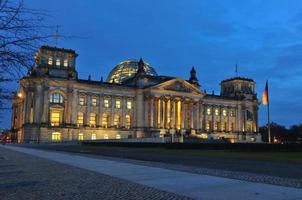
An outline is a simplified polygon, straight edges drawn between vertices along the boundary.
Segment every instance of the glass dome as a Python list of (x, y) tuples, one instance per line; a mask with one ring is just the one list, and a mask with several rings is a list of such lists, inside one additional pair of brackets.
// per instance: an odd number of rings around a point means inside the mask
[[(107, 79), (107, 82), (121, 83), (123, 81), (134, 76), (136, 73), (138, 69), (138, 64), (139, 60), (127, 60), (120, 63), (115, 67), (112, 69)], [(150, 75), (157, 76), (157, 75), (156, 71), (149, 65), (150, 64), (144, 63), (144, 67), (146, 74)]]

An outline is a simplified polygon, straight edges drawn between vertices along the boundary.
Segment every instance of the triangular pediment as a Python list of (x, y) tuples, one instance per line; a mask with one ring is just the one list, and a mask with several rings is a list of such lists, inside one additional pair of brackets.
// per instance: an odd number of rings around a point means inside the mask
[(194, 93), (203, 94), (203, 92), (198, 88), (192, 85), (183, 79), (179, 78), (175, 78), (175, 79), (170, 80), (154, 86), (153, 85), (152, 89), (165, 90), (177, 92), (188, 93)]

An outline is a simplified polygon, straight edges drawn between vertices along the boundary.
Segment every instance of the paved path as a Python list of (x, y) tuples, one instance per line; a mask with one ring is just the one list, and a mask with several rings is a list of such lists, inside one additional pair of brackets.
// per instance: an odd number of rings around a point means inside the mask
[(93, 171), (104, 174), (123, 179), (162, 190), (198, 199), (214, 200), (227, 199), (264, 200), (268, 199), (281, 200), (302, 200), (302, 190), (300, 189), (250, 182), (224, 178), (205, 175), (194, 174), (190, 173), (153, 167), (144, 166), (116, 161), (102, 159), (98, 159), (63, 153), (52, 152), (6, 145), (6, 148), (21, 152), (42, 158), (48, 159), (73, 166)]

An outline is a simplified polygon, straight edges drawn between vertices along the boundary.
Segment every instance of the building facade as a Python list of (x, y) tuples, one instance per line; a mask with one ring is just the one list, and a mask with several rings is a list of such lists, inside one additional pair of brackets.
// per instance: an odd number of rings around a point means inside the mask
[(90, 77), (86, 80), (79, 79), (76, 68), (76, 59), (77, 55), (75, 51), (56, 47), (42, 46), (35, 55), (36, 64), (20, 82), (19, 91), (15, 93), (12, 103), (12, 131), (17, 137), (19, 142), (38, 142), (76, 140), (87, 140), (156, 137), (195, 137), (207, 139), (219, 139), (223, 138), (232, 142), (261, 142), (261, 137), (258, 133), (258, 102), (255, 90), (255, 82), (251, 79), (236, 77), (221, 82), (221, 95), (207, 94), (201, 89), (194, 67), (190, 72), (190, 79), (186, 80), (182, 78), (158, 75), (154, 69), (142, 60), (128, 60), (120, 63), (113, 69), (106, 80), (94, 81)]

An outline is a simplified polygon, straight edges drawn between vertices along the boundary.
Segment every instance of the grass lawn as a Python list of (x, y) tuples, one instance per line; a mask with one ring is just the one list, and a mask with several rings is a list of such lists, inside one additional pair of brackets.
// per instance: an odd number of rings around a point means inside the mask
[(245, 152), (217, 150), (192, 150), (176, 149), (154, 148), (136, 148), (122, 147), (88, 146), (82, 146), (83, 150), (89, 150), (100, 151), (104, 150), (109, 151), (117, 151), (126, 153), (127, 152), (146, 153), (150, 153), (172, 155), (187, 155), (194, 156), (222, 158), (231, 159), (259, 160), (266, 161), (275, 161), (302, 164), (302, 152)]

